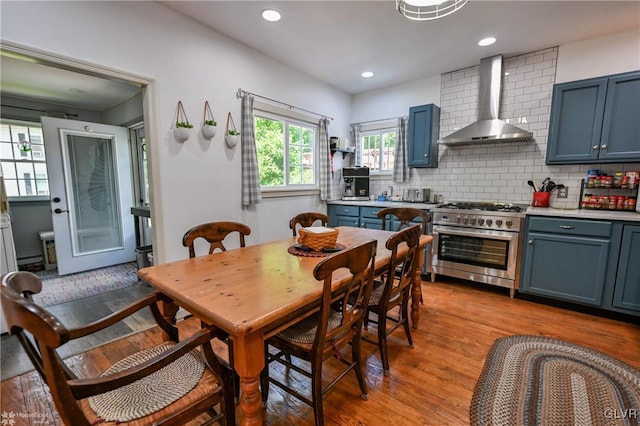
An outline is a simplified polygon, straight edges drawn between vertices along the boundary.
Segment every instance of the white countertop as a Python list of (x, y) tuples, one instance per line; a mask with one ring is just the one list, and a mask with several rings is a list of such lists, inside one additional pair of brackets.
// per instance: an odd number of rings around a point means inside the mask
[(410, 202), (394, 201), (378, 201), (374, 200), (370, 201), (353, 201), (334, 200), (326, 202), (327, 204), (344, 205), (358, 206), (371, 207), (379, 207), (383, 208), (390, 207), (394, 207), (415, 208), (423, 210), (429, 210), (433, 208), (438, 205), (435, 203), (414, 203)]
[(534, 207), (529, 207), (526, 211), (526, 215), (549, 216), (562, 217), (566, 218), (585, 219), (613, 220), (624, 221), (631, 221), (640, 222), (640, 213), (629, 211), (596, 210), (592, 209), (573, 209)]

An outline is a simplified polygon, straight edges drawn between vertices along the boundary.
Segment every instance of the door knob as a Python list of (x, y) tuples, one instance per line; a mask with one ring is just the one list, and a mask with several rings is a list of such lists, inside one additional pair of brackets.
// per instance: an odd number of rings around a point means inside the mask
[(59, 208), (56, 208), (54, 211), (54, 213), (59, 214), (66, 212), (68, 212), (68, 210), (63, 210)]

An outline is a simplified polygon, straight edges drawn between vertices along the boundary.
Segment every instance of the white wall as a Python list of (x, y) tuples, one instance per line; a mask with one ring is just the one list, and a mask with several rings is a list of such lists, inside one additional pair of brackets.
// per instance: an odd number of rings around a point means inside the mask
[(612, 34), (605, 37), (596, 38), (584, 40), (559, 46), (559, 52), (556, 77), (556, 83), (578, 80), (625, 72), (640, 70), (640, 29), (635, 29), (630, 31)]
[[(153, 79), (153, 103), (149, 112), (153, 124), (149, 131), (153, 181), (160, 184), (155, 187), (154, 211), (162, 216), (162, 221), (155, 221), (156, 229), (166, 242), (165, 247), (156, 247), (156, 256), (160, 262), (187, 257), (180, 241), (183, 233), (195, 224), (215, 220), (237, 220), (248, 224), (253, 229), (248, 244), (289, 235), (288, 220), (303, 207), (323, 212), (326, 208), (316, 196), (294, 203), (290, 199), (270, 200), (247, 210), (242, 210), (240, 191), (241, 155), (240, 144), (233, 150), (225, 146), (221, 130), (211, 142), (205, 140), (196, 133), (182, 145), (173, 139), (171, 128), (175, 120), (177, 102), (181, 99), (190, 121), (199, 127), (205, 102), (208, 100), (218, 124), (225, 125), (228, 111), (232, 113), (236, 126), (240, 125), (240, 100), (234, 95), (239, 88), (333, 117), (329, 130), (330, 135), (346, 134), (351, 107), (348, 95), (295, 71), (262, 55), (154, 2), (25, 2), (3, 1), (0, 27), (2, 40)], [(29, 23), (29, 30), (25, 32), (25, 22)]]

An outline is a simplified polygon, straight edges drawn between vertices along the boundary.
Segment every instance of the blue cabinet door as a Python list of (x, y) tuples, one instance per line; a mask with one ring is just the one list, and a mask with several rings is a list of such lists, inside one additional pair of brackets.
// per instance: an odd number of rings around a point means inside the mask
[(624, 228), (621, 248), (613, 300), (613, 306), (620, 308), (640, 312), (640, 226), (633, 226), (625, 225)]
[(606, 276), (610, 243), (609, 239), (566, 235), (529, 232), (527, 236), (524, 251), (522, 278), (520, 291), (527, 293), (595, 306), (601, 306)]
[(622, 161), (627, 162), (640, 160), (640, 72), (634, 72), (611, 77), (608, 82), (602, 134), (600, 149), (600, 159), (610, 161)]
[(439, 134), (440, 108), (433, 104), (410, 107), (409, 111), (408, 136), (408, 165), (412, 168), (434, 168), (438, 166), (438, 146), (437, 141)]
[(601, 141), (607, 84), (607, 77), (554, 85), (551, 111), (549, 137), (547, 147), (546, 164), (582, 163), (598, 161)]

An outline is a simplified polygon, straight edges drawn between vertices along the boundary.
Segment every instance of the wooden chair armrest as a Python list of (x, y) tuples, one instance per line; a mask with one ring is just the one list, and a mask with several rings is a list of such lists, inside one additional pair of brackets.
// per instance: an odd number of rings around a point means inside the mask
[(141, 363), (126, 370), (104, 376), (71, 380), (68, 382), (76, 398), (81, 399), (113, 390), (134, 382), (170, 364), (199, 346), (204, 345), (209, 345), (212, 338), (212, 334), (210, 329), (201, 329), (193, 335), (160, 354), (149, 360)]
[[(148, 306), (157, 306), (157, 301), (171, 302), (171, 299), (161, 293), (156, 292), (127, 306), (124, 308), (105, 317), (83, 326), (69, 329), (69, 339), (75, 339), (89, 335), (106, 328), (130, 316)], [(159, 321), (159, 318), (154, 315), (154, 317), (159, 324), (165, 328)]]

